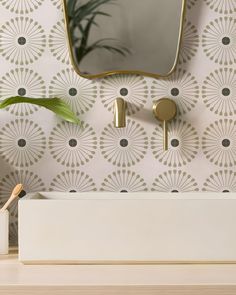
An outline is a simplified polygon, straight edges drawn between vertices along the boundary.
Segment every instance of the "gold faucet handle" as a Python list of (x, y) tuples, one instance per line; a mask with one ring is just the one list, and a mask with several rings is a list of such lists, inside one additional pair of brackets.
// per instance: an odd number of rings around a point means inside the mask
[(122, 128), (126, 127), (126, 107), (127, 109), (126, 103), (124, 99), (120, 97), (117, 97), (114, 103), (114, 124), (115, 128)]
[(163, 134), (164, 144), (163, 144), (165, 152), (167, 149), (168, 151), (168, 122), (174, 119), (177, 113), (177, 108), (176, 103), (172, 100), (167, 98), (163, 98), (154, 102), (153, 109), (154, 116), (160, 121), (163, 122)]

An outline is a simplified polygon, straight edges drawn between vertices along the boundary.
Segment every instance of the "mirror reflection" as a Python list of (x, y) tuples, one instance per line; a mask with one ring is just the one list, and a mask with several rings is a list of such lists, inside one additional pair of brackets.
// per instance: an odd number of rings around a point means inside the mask
[(71, 55), (75, 66), (78, 72), (83, 76), (94, 77), (116, 72), (128, 72), (164, 76), (168, 75), (173, 69), (177, 60), (183, 21), (184, 0), (64, 0), (68, 34), (69, 34)]

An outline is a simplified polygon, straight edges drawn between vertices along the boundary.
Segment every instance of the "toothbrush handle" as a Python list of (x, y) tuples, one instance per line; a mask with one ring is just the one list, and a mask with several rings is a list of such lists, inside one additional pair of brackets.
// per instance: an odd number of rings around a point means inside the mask
[(11, 196), (1, 209), (0, 211), (5, 211), (13, 200), (14, 198), (14, 196)]

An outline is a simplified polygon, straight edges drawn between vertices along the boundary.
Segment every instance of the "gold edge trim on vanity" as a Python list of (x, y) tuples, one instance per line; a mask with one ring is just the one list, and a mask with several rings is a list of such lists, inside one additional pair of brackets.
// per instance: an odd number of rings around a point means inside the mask
[(62, 0), (63, 2), (63, 9), (65, 24), (67, 40), (67, 43), (69, 47), (69, 54), (72, 65), (77, 74), (84, 78), (91, 79), (95, 79), (102, 78), (108, 76), (121, 74), (125, 74), (140, 75), (155, 78), (160, 78), (167, 77), (172, 74), (175, 69), (176, 68), (180, 52), (180, 47), (183, 34), (183, 28), (185, 19), (186, 9), (186, 1), (188, 0), (182, 0), (182, 4), (181, 15), (180, 24), (179, 37), (178, 42), (177, 51), (174, 64), (172, 68), (166, 75), (156, 74), (140, 71), (129, 70), (109, 71), (94, 75), (90, 75), (82, 74), (79, 69), (76, 65), (73, 55), (72, 44), (72, 40), (70, 35), (69, 22), (68, 18), (66, 0)]
[(115, 261), (106, 261), (100, 260), (102, 261), (96, 260), (97, 261), (89, 260), (68, 260), (63, 261), (57, 260), (45, 260), (40, 261), (36, 260), (28, 261), (20, 260), (20, 262), (26, 265), (229, 265), (236, 264), (236, 261), (205, 261), (207, 260), (199, 261), (129, 261), (125, 260)]

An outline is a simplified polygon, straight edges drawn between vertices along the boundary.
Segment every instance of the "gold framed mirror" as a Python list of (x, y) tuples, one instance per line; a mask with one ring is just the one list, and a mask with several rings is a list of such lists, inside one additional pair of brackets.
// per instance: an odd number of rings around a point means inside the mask
[(103, 77), (115, 74), (137, 74), (156, 78), (168, 76), (173, 72), (177, 64), (182, 36), (186, 5), (186, 0), (63, 0), (65, 21), (71, 60), (75, 70), (80, 76), (90, 79)]

